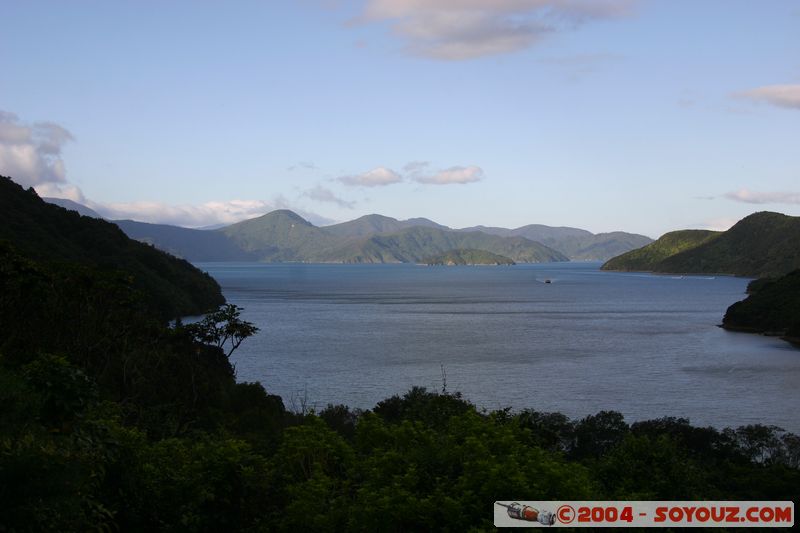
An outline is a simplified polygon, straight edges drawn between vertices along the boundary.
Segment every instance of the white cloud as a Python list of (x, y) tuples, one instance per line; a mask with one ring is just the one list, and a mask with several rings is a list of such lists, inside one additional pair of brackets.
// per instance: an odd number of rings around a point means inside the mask
[(768, 103), (780, 107), (795, 109), (800, 109), (800, 85), (774, 85), (761, 87), (741, 93), (738, 95), (754, 100)]
[(276, 196), (273, 201), (251, 200), (212, 201), (197, 205), (186, 204), (182, 205), (173, 205), (161, 202), (145, 201), (121, 203), (113, 203), (97, 202), (85, 199), (79, 202), (94, 210), (109, 220), (118, 220), (127, 219), (156, 224), (166, 224), (192, 228), (204, 228), (231, 224), (259, 216), (278, 209), (290, 209), (315, 225), (325, 225), (335, 222), (325, 217), (294, 207), (283, 196)]
[(330, 190), (319, 185), (315, 186), (315, 187), (304, 192), (303, 195), (313, 200), (320, 202), (332, 203), (337, 205), (342, 208), (353, 209), (355, 205), (355, 202), (342, 199), (338, 197)]
[[(73, 139), (72, 134), (60, 125), (50, 122), (23, 123), (14, 113), (0, 111), (0, 175), (9, 176), (20, 185), (34, 188), (39, 196), (69, 199), (91, 208), (107, 219), (131, 219), (144, 222), (170, 224), (187, 227), (201, 227), (232, 223), (259, 216), (275, 209), (292, 209), (314, 224), (319, 225), (333, 223), (330, 219), (292, 207), (283, 197), (278, 196), (271, 202), (252, 200), (213, 201), (198, 205), (172, 205), (160, 202), (105, 203), (92, 201), (86, 198), (79, 187), (67, 181), (65, 166), (61, 156), (62, 146)], [(296, 167), (315, 170), (313, 163), (302, 162)]]
[(395, 34), (406, 42), (407, 50), (415, 55), (444, 60), (461, 60), (516, 51), (532, 46), (549, 33), (573, 28), (589, 20), (613, 17), (627, 13), (636, 0), (368, 0), (362, 14), (354, 22), (361, 23), (389, 21)]
[(741, 189), (737, 191), (726, 193), (724, 196), (729, 199), (740, 202), (754, 204), (791, 204), (800, 205), (800, 192), (765, 192), (751, 191), (747, 189)]
[(483, 170), (477, 166), (469, 166), (467, 167), (456, 166), (440, 171), (434, 175), (426, 176), (421, 175), (414, 178), (419, 183), (440, 185), (459, 184), (465, 184), (480, 181), (484, 176)]
[(392, 170), (385, 167), (378, 167), (366, 172), (358, 175), (342, 176), (337, 179), (342, 183), (349, 186), (356, 186), (369, 187), (384, 186), (402, 182), (404, 178)]
[(61, 150), (64, 144), (73, 139), (72, 135), (64, 128), (52, 122), (38, 122), (31, 124), (22, 123), (14, 113), (0, 111), (0, 174), (11, 177), (18, 183), (26, 187), (50, 183), (66, 183), (66, 170), (61, 155)]
[(229, 201), (213, 201), (198, 205), (170, 205), (165, 203), (145, 201), (122, 203), (102, 203), (89, 201), (85, 204), (105, 217), (112, 220), (129, 219), (145, 222), (175, 225), (187, 227), (202, 227), (220, 224), (229, 224), (250, 218), (256, 217), (278, 208), (275, 204), (257, 200), (233, 200)]

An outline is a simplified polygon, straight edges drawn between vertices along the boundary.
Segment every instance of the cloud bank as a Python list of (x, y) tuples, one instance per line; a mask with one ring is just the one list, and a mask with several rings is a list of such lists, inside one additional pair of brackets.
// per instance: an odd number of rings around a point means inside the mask
[(739, 96), (780, 107), (800, 110), (800, 85), (773, 85), (761, 87), (740, 93)]
[(442, 60), (462, 60), (517, 51), (533, 46), (549, 34), (574, 28), (588, 21), (621, 16), (629, 12), (636, 0), (368, 0), (362, 13), (353, 23), (360, 24), (383, 22), (390, 24), (393, 33), (406, 43), (406, 50), (413, 55)]
[(0, 111), (0, 174), (13, 177), (20, 184), (26, 187), (48, 184), (54, 184), (51, 188), (59, 184), (66, 184), (66, 169), (61, 156), (62, 147), (74, 138), (70, 132), (61, 126), (51, 122), (37, 122), (29, 124), (20, 121), (16, 114)]
[(724, 197), (735, 201), (752, 204), (785, 204), (800, 205), (800, 192), (765, 192), (751, 191), (747, 189), (741, 189), (737, 191), (726, 193)]

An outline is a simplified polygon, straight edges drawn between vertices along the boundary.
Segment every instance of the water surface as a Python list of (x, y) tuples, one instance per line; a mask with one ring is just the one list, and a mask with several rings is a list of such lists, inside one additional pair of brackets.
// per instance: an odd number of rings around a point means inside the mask
[(725, 331), (717, 327), (728, 305), (745, 297), (746, 279), (720, 276), (672, 276), (601, 272), (597, 263), (556, 263), (502, 267), (425, 267), (413, 265), (356, 265), (205, 263), (199, 265), (219, 281), (228, 300), (245, 308), (243, 317), (261, 327), (261, 332), (245, 342), (233, 356), (240, 381), (261, 381), (268, 391), (282, 396), (287, 406), (340, 404), (369, 409), (378, 401), (416, 385), (440, 390), (444, 366), (449, 391), (460, 391), (479, 407), (559, 411), (575, 418), (609, 408), (622, 412), (629, 421), (670, 415), (688, 417), (695, 424), (723, 427), (754, 423), (775, 424), (800, 433), (800, 352), (778, 339)]

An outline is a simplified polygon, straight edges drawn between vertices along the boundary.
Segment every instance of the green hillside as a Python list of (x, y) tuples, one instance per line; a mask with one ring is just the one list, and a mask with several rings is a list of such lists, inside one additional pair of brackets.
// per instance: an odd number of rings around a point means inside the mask
[(702, 230), (681, 230), (665, 234), (657, 240), (641, 248), (633, 250), (613, 258), (605, 263), (601, 268), (605, 270), (634, 271), (658, 271), (660, 263), (671, 256), (696, 247), (720, 235), (721, 232)]
[(650, 245), (614, 258), (602, 266), (604, 270), (647, 271), (670, 273), (714, 273), (753, 277), (778, 277), (800, 267), (800, 218), (771, 212), (759, 212), (744, 218), (727, 231), (721, 233), (699, 230), (687, 230), (668, 233)]
[(411, 227), (419, 226), (424, 227), (431, 227), (446, 230), (450, 229), (425, 218), (416, 218), (402, 221), (386, 216), (375, 214), (370, 214), (351, 221), (324, 227), (324, 231), (338, 237), (348, 237), (363, 238), (384, 233), (393, 233)]
[(132, 277), (134, 286), (146, 293), (160, 311), (166, 316), (172, 317), (204, 312), (224, 302), (219, 286), (212, 278), (187, 262), (130, 239), (114, 224), (99, 219), (82, 216), (75, 212), (44, 202), (32, 189), (26, 190), (6, 177), (0, 177), (0, 241), (6, 241), (26, 256), (40, 261), (51, 262), (71, 262), (108, 270), (123, 271)]
[(338, 243), (339, 239), (307, 221), (292, 211), (286, 210), (277, 210), (259, 217), (234, 224), (215, 231), (228, 237), (241, 249), (251, 254), (258, 260), (267, 262), (298, 261), (316, 262), (326, 260), (329, 256), (328, 251)]
[(748, 298), (729, 307), (723, 320), (723, 326), (728, 329), (760, 333), (769, 333), (789, 336), (796, 342), (800, 342), (800, 270), (795, 270), (787, 275), (774, 280), (761, 280), (751, 283), (750, 288), (751, 293)]
[(800, 267), (800, 217), (793, 217), (771, 212), (759, 212), (746, 217), (716, 239), (712, 239), (693, 249), (668, 257), (656, 269), (661, 272), (711, 273), (723, 273), (741, 276), (764, 277), (774, 277), (781, 276)]
[(515, 265), (514, 261), (507, 257), (482, 250), (468, 249), (455, 249), (423, 260), (424, 263), (430, 266), (481, 265)]

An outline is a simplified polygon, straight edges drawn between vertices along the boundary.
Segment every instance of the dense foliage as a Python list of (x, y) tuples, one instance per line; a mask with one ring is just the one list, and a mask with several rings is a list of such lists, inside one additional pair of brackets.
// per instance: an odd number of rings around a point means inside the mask
[(42, 201), (32, 189), (25, 190), (8, 178), (0, 176), (0, 241), (6, 241), (28, 256), (42, 261), (70, 263), (124, 272), (153, 304), (153, 310), (161, 317), (173, 318), (180, 315), (199, 314), (217, 306), (224, 301), (218, 284), (209, 276), (185, 261), (163, 253), (145, 244), (131, 240), (115, 225), (102, 220), (81, 216), (75, 212)]
[(796, 342), (800, 342), (800, 270), (796, 270), (778, 279), (762, 279), (752, 282), (749, 287), (750, 296), (743, 301), (735, 303), (727, 310), (723, 323), (726, 328), (761, 333), (784, 335)]
[(640, 270), (675, 273), (711, 273), (753, 277), (775, 277), (784, 275), (800, 267), (800, 217), (793, 217), (771, 212), (759, 212), (744, 218), (728, 230), (719, 234), (697, 230), (680, 231), (667, 234), (653, 244), (612, 259), (602, 267), (608, 270)]

